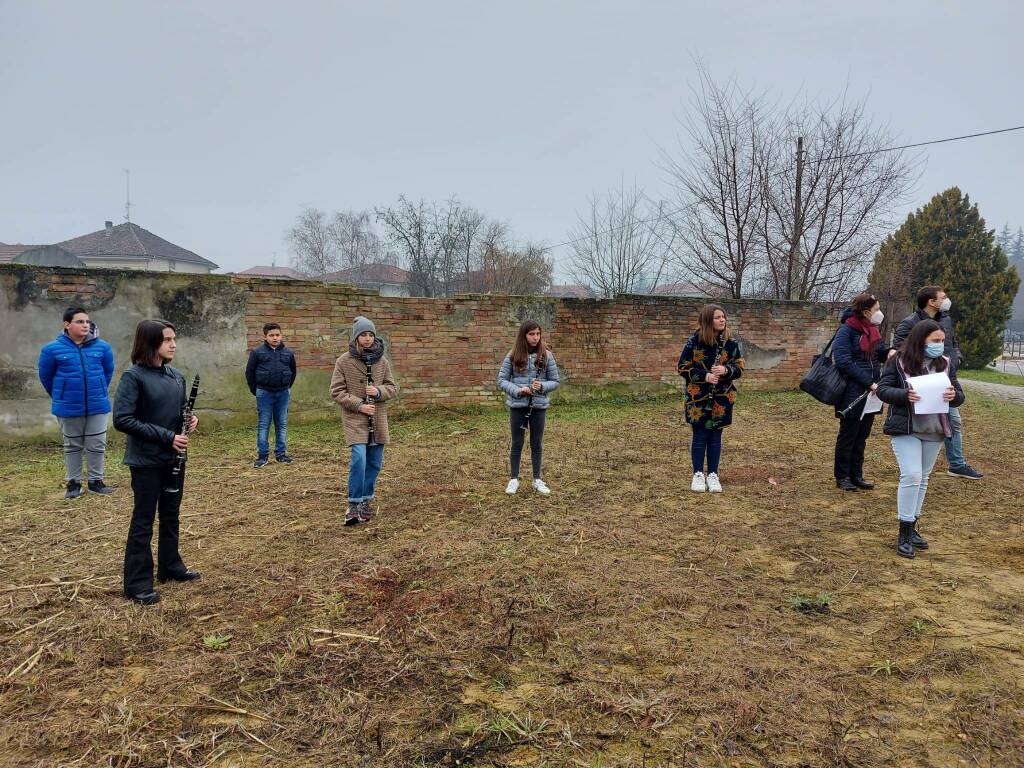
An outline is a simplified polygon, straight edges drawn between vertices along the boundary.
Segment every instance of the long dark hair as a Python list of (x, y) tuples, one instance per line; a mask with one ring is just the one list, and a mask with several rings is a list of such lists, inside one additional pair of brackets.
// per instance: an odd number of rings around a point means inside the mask
[(726, 327), (721, 338), (723, 343), (728, 340), (731, 336), (728, 323), (728, 316), (724, 308), (716, 304), (706, 304), (701, 309), (698, 316), (698, 339), (703, 345), (713, 346), (717, 344), (719, 339), (719, 334), (715, 331), (713, 322), (715, 311), (721, 311), (726, 317)]
[[(923, 375), (926, 371), (925, 367), (926, 359), (924, 352), (927, 337), (936, 330), (944, 330), (935, 320), (923, 320), (915, 324), (899, 349), (899, 358), (905, 371), (910, 375)], [(945, 358), (941, 357), (930, 360), (934, 371), (945, 371), (947, 364)]]
[[(527, 368), (529, 353), (536, 351), (536, 366), (539, 370), (546, 365), (547, 351), (543, 336), (543, 330), (540, 324), (532, 320), (526, 320), (519, 326), (514, 346), (511, 352), (511, 361), (515, 370), (523, 373)], [(534, 350), (530, 349), (526, 334), (536, 329), (540, 329), (542, 334), (537, 346)]]
[(152, 365), (160, 347), (164, 340), (164, 329), (169, 328), (176, 331), (175, 326), (168, 321), (153, 319), (147, 319), (139, 322), (137, 326), (131, 352), (131, 360), (133, 364), (144, 365)]

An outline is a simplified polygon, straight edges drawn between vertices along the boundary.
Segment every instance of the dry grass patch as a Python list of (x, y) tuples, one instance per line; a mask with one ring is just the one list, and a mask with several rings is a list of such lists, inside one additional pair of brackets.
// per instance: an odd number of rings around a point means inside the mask
[(437, 413), (398, 421), (381, 478), (379, 518), (367, 526), (341, 527), (347, 457), (334, 420), (296, 427), (289, 440), (297, 463), (252, 469), (253, 434), (231, 431), (199, 438), (192, 453), (183, 512), (183, 554), (205, 577), (196, 584), (165, 586), (160, 607), (141, 609), (120, 598), (120, 566), (131, 500), (124, 468), (112, 469), (117, 494), (66, 502), (60, 497), (61, 459), (55, 446), (9, 449), (0, 476), (0, 764), (14, 766), (542, 766), (1024, 766), (1024, 632), (1021, 627), (1024, 545), (1017, 476), (1024, 410), (975, 397), (965, 410), (968, 457), (989, 473), (980, 484), (947, 478), (941, 458), (929, 496), (925, 531), (933, 548), (909, 563), (894, 556), (896, 469), (887, 440), (877, 433), (869, 443), (869, 467), (880, 488), (870, 493), (840, 493), (830, 479), (835, 423), (829, 411), (789, 394), (745, 396), (726, 435), (721, 496), (689, 492), (688, 435), (676, 403), (619, 401), (552, 409), (548, 422), (546, 475), (553, 496), (503, 495), (508, 438), (504, 414)]

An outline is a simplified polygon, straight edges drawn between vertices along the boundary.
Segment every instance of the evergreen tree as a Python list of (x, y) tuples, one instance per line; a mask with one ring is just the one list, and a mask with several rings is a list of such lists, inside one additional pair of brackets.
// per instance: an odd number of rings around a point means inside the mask
[(1012, 234), (1008, 223), (1005, 223), (1000, 233), (996, 238), (997, 245), (1009, 256), (1011, 249)]
[(1024, 263), (1024, 228), (1019, 227), (1015, 237), (1011, 245), (1003, 249), (1006, 251), (1011, 263), (1016, 265), (1019, 269)]
[(869, 280), (877, 293), (891, 300), (900, 298), (898, 292), (909, 298), (923, 285), (941, 285), (953, 301), (952, 313), (965, 367), (978, 368), (985, 366), (999, 354), (1002, 345), (1001, 333), (1010, 318), (1012, 303), (1020, 282), (1017, 272), (1009, 267), (1006, 254), (996, 244), (993, 229), (988, 231), (976, 205), (955, 186), (932, 198), (930, 202), (908, 217), (907, 221), (882, 244)]

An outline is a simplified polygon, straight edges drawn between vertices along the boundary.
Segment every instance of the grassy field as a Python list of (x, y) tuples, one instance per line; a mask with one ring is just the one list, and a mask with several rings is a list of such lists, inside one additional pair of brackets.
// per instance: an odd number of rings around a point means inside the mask
[(869, 443), (868, 474), (880, 483), (876, 492), (839, 493), (830, 478), (835, 425), (830, 411), (797, 394), (741, 395), (735, 425), (726, 431), (721, 496), (689, 493), (688, 440), (677, 401), (611, 402), (551, 409), (546, 446), (551, 498), (503, 495), (508, 438), (504, 413), (437, 413), (398, 420), (379, 486), (380, 517), (350, 530), (340, 525), (347, 459), (334, 420), (295, 427), (289, 443), (297, 463), (253, 470), (253, 434), (239, 431), (196, 437), (183, 509), (182, 554), (205, 577), (195, 584), (164, 586), (162, 604), (146, 610), (120, 598), (120, 569), (131, 499), (126, 472), (111, 459), (115, 496), (63, 501), (58, 447), (28, 446), (5, 451), (0, 486), (0, 765), (11, 766), (598, 766), (1024, 766), (1024, 514), (1019, 498), (1024, 409), (976, 397), (964, 409), (967, 456), (987, 477), (974, 484), (948, 477), (940, 457), (921, 528), (933, 547), (910, 562), (895, 556), (895, 462), (879, 425)]
[(1014, 386), (1024, 386), (1024, 376), (999, 371), (988, 368), (982, 369), (958, 369), (957, 376), (961, 378), (999, 384), (1004, 384)]

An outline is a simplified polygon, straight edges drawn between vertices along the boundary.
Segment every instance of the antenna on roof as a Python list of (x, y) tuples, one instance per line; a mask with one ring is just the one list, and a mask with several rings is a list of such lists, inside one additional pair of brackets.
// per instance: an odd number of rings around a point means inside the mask
[(130, 169), (124, 169), (126, 176), (126, 192), (125, 215), (125, 221), (130, 223), (130, 209), (131, 205), (130, 198)]
[(275, 251), (273, 252), (272, 253), (272, 268), (276, 269), (276, 251)]

